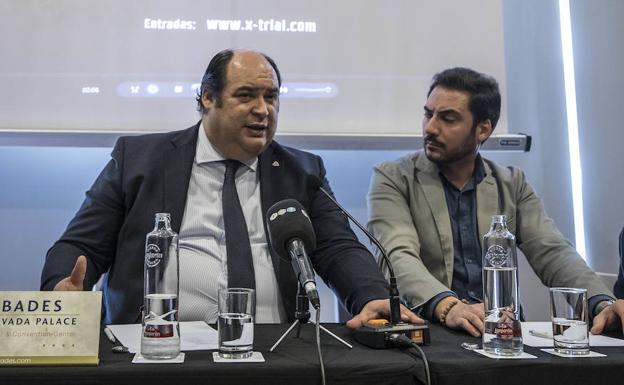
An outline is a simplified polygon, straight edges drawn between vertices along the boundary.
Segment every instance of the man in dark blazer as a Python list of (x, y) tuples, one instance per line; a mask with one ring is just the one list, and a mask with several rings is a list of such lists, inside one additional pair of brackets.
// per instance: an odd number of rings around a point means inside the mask
[(615, 283), (613, 290), (615, 296), (619, 299), (624, 299), (624, 227), (619, 236), (619, 250), (620, 260), (618, 277)]
[[(308, 184), (310, 174), (320, 178), (325, 188), (329, 189), (322, 160), (317, 156), (280, 145), (272, 140), (276, 129), (279, 104), (280, 74), (275, 64), (268, 56), (256, 52), (225, 50), (216, 55), (206, 70), (198, 103), (203, 120), (189, 129), (169, 133), (120, 138), (112, 153), (112, 158), (87, 193), (85, 201), (63, 235), (48, 252), (42, 274), (41, 286), (43, 290), (89, 290), (105, 272), (104, 287), (104, 323), (131, 323), (140, 321), (139, 310), (143, 301), (144, 236), (152, 229), (154, 212), (171, 212), (173, 230), (179, 233), (184, 214), (199, 134), (205, 134), (210, 144), (222, 157), (248, 163), (257, 161), (260, 187), (260, 203), (263, 220), (269, 207), (280, 200), (289, 198), (298, 200), (309, 213), (317, 238), (317, 248), (310, 255), (316, 271), (329, 285), (355, 317), (347, 324), (356, 328), (368, 319), (387, 316), (389, 312), (388, 287), (369, 252), (359, 243), (349, 227), (346, 217), (316, 188)], [(291, 321), (294, 316), (294, 302), (298, 283), (289, 262), (280, 259), (269, 245), (270, 257), (287, 319)], [(402, 318), (407, 321), (422, 322), (413, 313), (402, 307)]]

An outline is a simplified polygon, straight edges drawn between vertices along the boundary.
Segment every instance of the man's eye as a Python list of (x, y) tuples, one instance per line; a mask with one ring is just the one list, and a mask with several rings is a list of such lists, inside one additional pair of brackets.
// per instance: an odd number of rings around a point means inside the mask
[(242, 93), (244, 94), (238, 94), (238, 99), (245, 101), (249, 101), (253, 97), (252, 95), (247, 93)]

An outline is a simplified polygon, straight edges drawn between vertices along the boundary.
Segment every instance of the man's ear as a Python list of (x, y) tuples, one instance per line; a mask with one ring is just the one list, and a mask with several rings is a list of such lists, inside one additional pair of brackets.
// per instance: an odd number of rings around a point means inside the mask
[(478, 124), (477, 127), (477, 139), (479, 143), (483, 143), (484, 142), (489, 138), (493, 131), (493, 128), (490, 120), (486, 119)]
[(204, 110), (208, 110), (212, 108), (213, 107), (215, 102), (215, 98), (211, 98), (208, 92), (209, 91), (204, 91), (201, 96), (201, 102), (204, 109)]

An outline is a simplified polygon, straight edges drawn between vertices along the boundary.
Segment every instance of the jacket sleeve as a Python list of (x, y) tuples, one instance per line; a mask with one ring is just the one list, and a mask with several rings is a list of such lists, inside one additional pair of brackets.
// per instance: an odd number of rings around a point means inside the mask
[(516, 205), (516, 234), (518, 247), (523, 251), (529, 263), (543, 283), (549, 287), (561, 286), (568, 287), (579, 287), (588, 289), (588, 298), (602, 294), (611, 296), (613, 295), (599, 277), (591, 270), (572, 245), (560, 232), (556, 227), (553, 220), (547, 215), (541, 201), (531, 186), (527, 181), (525, 175), (520, 169), (510, 168), (512, 175), (513, 190), (515, 194)]
[(369, 219), (368, 228), (384, 247), (392, 264), (403, 300), (412, 308), (420, 306), (442, 292), (448, 292), (448, 288), (429, 272), (421, 257), (421, 247), (419, 235), (411, 214), (409, 191), (408, 185), (409, 179), (400, 172), (398, 164), (393, 161), (374, 167), (368, 198)]
[[(389, 294), (389, 288), (386, 281), (376, 263), (373, 256), (364, 245), (359, 242), (350, 227), (346, 215), (318, 189), (310, 193), (310, 215), (317, 238), (317, 248), (311, 255), (311, 260), (317, 272), (342, 301), (347, 309), (353, 314), (359, 313), (366, 303), (375, 299), (387, 299)], [(321, 179), (323, 188), (333, 195), (326, 177), (322, 160), (317, 156), (319, 174), (317, 176)]]
[(87, 270), (84, 282), (84, 289), (89, 291), (102, 274), (107, 271), (113, 262), (116, 251), (118, 234), (124, 215), (123, 195), (121, 186), (124, 143), (123, 138), (117, 142), (111, 154), (112, 158), (102, 171), (86, 194), (85, 200), (59, 240), (48, 250), (41, 277), (41, 290), (52, 290), (59, 281), (70, 275), (78, 256), (83, 255), (87, 256)]

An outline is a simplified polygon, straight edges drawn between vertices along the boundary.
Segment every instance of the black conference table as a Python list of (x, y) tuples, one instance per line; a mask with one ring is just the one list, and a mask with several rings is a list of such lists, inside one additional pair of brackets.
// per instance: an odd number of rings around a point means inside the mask
[[(293, 332), (273, 353), (267, 351), (286, 329), (288, 325), (256, 325), (254, 349), (263, 353), (266, 363), (214, 363), (210, 351), (187, 351), (184, 364), (131, 364), (132, 355), (111, 353), (112, 344), (102, 335), (100, 343), (100, 364), (96, 367), (0, 367), (0, 384), (109, 384), (113, 385), (134, 384), (166, 385), (181, 384), (302, 384), (321, 384), (320, 373), (314, 340), (313, 324), (304, 325), (300, 338), (295, 337)], [(507, 385), (520, 384), (594, 384), (621, 383), (624, 379), (624, 348), (592, 348), (608, 357), (594, 358), (560, 358), (527, 346), (525, 350), (539, 358), (527, 360), (493, 360), (461, 348), (461, 342), (481, 342), (463, 333), (448, 330), (437, 325), (431, 325), (431, 345), (423, 347), (428, 359), (433, 384), (503, 384)], [(327, 384), (417, 384), (424, 380), (424, 366), (421, 360), (400, 349), (377, 350), (364, 347), (353, 341), (349, 331), (344, 325), (326, 324), (325, 326), (354, 345), (354, 349), (348, 349), (327, 335), (321, 337)]]

